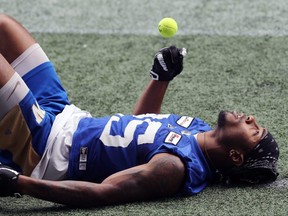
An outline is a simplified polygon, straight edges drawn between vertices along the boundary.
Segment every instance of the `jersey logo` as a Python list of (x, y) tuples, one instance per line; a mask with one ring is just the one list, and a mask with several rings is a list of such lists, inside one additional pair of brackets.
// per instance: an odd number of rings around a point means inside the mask
[(168, 128), (171, 129), (177, 128), (176, 127), (170, 124), (168, 124)]
[(187, 130), (183, 130), (182, 132), (181, 130), (181, 134), (188, 136), (189, 136), (193, 133), (192, 132)]
[(12, 91), (8, 97), (6, 101), (8, 101), (15, 91), (18, 85), (20, 86), (21, 85), (20, 81), (17, 81)]
[(86, 170), (87, 163), (88, 147), (81, 147), (80, 150), (79, 165), (79, 170)]
[(45, 116), (45, 111), (40, 108), (37, 102), (35, 106), (35, 104), (32, 105), (32, 110), (35, 117), (36, 122), (39, 124), (41, 123)]
[(191, 124), (194, 118), (192, 117), (186, 116), (182, 116), (176, 123), (181, 126), (185, 128), (188, 128)]
[(169, 143), (175, 145), (177, 145), (181, 139), (182, 137), (183, 136), (174, 132), (170, 132), (166, 137), (165, 139), (165, 143)]

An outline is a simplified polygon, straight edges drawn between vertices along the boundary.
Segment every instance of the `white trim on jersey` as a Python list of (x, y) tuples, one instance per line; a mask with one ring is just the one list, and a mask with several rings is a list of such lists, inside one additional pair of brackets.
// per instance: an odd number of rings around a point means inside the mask
[(20, 74), (14, 73), (12, 77), (10, 79), (0, 90), (0, 119), (2, 119), (6, 113), (22, 101), (29, 91), (28, 87), (19, 75)]
[(73, 105), (66, 105), (62, 113), (57, 115), (52, 127), (51, 132), (48, 138), (46, 148), (44, 153), (40, 161), (34, 169), (30, 177), (41, 179), (54, 180), (63, 180), (66, 176), (68, 168), (70, 147), (71, 149), (73, 135), (76, 130), (78, 126), (79, 121), (83, 118), (92, 116), (89, 112), (83, 111)]
[(36, 44), (34, 44), (27, 49), (16, 59), (11, 63), (11, 65), (18, 74), (22, 77), (30, 71), (41, 64), (49, 61), (48, 57), (47, 56), (44, 52), (43, 50), (37, 42)]

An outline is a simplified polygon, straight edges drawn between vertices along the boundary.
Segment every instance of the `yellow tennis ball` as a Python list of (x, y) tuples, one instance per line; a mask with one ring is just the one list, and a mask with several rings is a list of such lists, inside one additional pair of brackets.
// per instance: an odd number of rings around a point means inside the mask
[(178, 26), (176, 21), (172, 18), (164, 18), (159, 22), (158, 27), (158, 29), (160, 33), (163, 37), (168, 38), (172, 37), (176, 34), (178, 30)]

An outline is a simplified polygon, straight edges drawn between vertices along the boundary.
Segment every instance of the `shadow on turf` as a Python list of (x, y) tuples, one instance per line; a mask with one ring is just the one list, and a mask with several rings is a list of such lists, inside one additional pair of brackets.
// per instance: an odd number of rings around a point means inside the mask
[[(20, 208), (15, 209), (7, 208), (0, 206), (0, 216), (2, 212), (3, 213), (8, 213), (14, 215), (32, 215), (36, 213), (46, 212), (53, 213), (68, 213), (73, 211), (74, 212), (78, 210), (81, 210), (82, 213), (84, 209), (89, 210), (97, 209), (98, 211), (101, 210), (105, 210), (105, 209), (113, 207), (114, 206), (110, 206), (96, 207), (87, 207), (89, 208), (81, 207), (82, 208), (77, 207), (67, 206), (58, 204), (54, 204), (52, 203), (53, 206), (46, 206), (40, 205), (36, 207), (32, 207), (19, 209)], [(114, 207), (116, 207), (119, 205), (115, 205)]]
[(54, 205), (56, 206), (45, 207), (41, 206), (29, 208), (23, 209), (13, 209), (9, 208), (1, 207), (0, 208), (1, 213), (14, 214), (12, 213), (23, 215), (27, 214), (28, 215), (32, 215), (33, 213), (50, 212), (50, 213), (55, 212), (68, 212), (72, 210), (73, 210), (77, 209), (75, 208), (59, 205)]
[[(90, 212), (94, 210), (100, 212), (105, 213), (106, 211), (119, 212), (123, 211), (123, 209), (127, 210), (127, 208), (131, 207), (140, 206), (145, 207), (145, 206), (150, 208), (151, 203), (160, 202), (162, 206), (166, 204), (165, 203), (169, 204), (169, 201), (174, 200), (175, 202), (180, 199), (176, 197), (165, 198), (154, 200), (147, 201), (143, 201), (127, 203), (121, 203), (109, 206), (95, 207), (77, 207), (67, 206), (51, 202), (40, 200), (37, 202), (34, 201), (30, 202), (27, 197), (23, 198), (17, 198), (17, 199), (9, 197), (7, 201), (3, 202), (0, 201), (0, 215), (4, 214), (5, 215), (22, 215), (20, 216), (29, 215), (47, 215), (47, 213), (51, 214), (55, 213), (58, 215), (62, 215), (62, 214), (66, 215), (80, 211), (78, 212), (84, 213), (85, 211)], [(31, 202), (37, 205), (36, 207), (31, 206)], [(7, 208), (7, 204), (10, 203)]]

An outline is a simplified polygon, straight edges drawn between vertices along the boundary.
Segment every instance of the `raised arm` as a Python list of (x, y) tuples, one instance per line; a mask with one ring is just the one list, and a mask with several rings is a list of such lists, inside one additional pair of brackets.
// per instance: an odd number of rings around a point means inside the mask
[(137, 115), (141, 114), (152, 113), (159, 114), (161, 111), (161, 107), (164, 96), (168, 87), (169, 83), (168, 81), (159, 81), (151, 80), (137, 102), (134, 109), (133, 114)]
[(152, 79), (147, 86), (138, 100), (133, 110), (133, 114), (138, 115), (138, 114), (155, 113), (161, 113), (161, 107), (169, 82), (176, 76), (182, 72), (183, 68), (183, 58), (186, 54), (186, 49), (184, 48), (180, 49), (173, 46), (161, 49), (155, 56), (154, 59), (154, 63), (150, 72), (150, 75)]
[[(184, 166), (181, 160), (177, 157), (173, 155), (163, 153), (155, 156), (151, 159), (149, 163), (128, 169), (112, 175), (99, 184), (87, 182), (75, 181), (53, 181), (41, 180), (19, 175), (18, 180), (14, 182), (14, 187), (12, 191), (32, 196), (33, 197), (62, 204), (80, 207), (93, 207), (145, 200), (156, 199), (154, 198), (165, 197), (175, 194), (183, 184), (184, 176)], [(6, 185), (6, 187), (11, 187), (11, 185)]]

